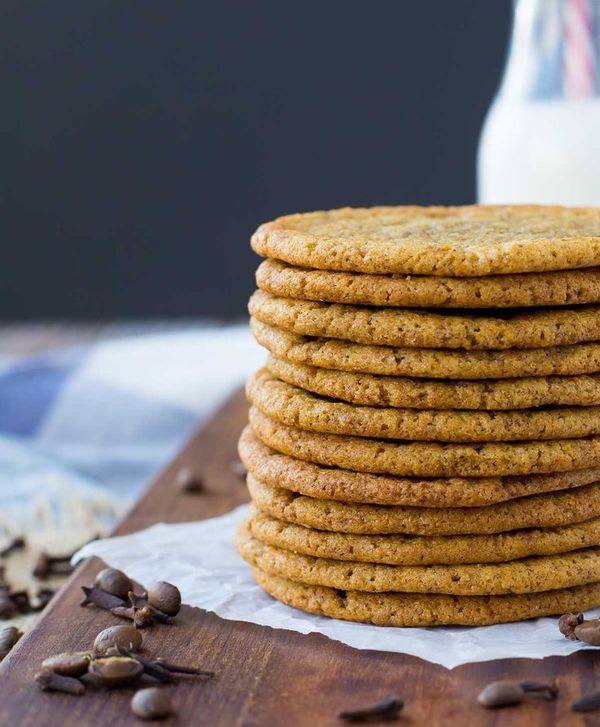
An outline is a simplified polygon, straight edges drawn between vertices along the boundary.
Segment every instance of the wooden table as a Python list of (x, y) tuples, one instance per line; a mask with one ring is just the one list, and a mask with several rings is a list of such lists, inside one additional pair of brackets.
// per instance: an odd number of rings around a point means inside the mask
[[(376, 651), (358, 651), (319, 635), (304, 635), (225, 620), (196, 608), (184, 607), (173, 626), (158, 626), (147, 633), (146, 646), (150, 654), (159, 654), (178, 662), (198, 664), (217, 673), (213, 681), (185, 680), (170, 688), (177, 711), (177, 725), (313, 727), (342, 724), (336, 717), (337, 711), (374, 702), (388, 694), (396, 694), (406, 701), (401, 723), (436, 725), (563, 725), (599, 724), (600, 715), (574, 715), (568, 705), (583, 692), (600, 689), (600, 655), (590, 652), (538, 660), (517, 659), (466, 665), (450, 671), (413, 657)], [(114, 617), (97, 609), (79, 607), (81, 584), (89, 584), (102, 564), (94, 558), (81, 566), (59, 593), (32, 632), (22, 640), (0, 667), (0, 725), (62, 725), (75, 727), (136, 724), (128, 709), (130, 690), (90, 691), (82, 697), (39, 692), (32, 680), (43, 658), (58, 651), (87, 649), (100, 629), (116, 622)], [(236, 439), (246, 419), (246, 405), (240, 392), (193, 438), (173, 463), (161, 474), (116, 530), (118, 534), (129, 533), (161, 520), (174, 522), (197, 519), (224, 513), (248, 498), (241, 478), (230, 467), (236, 456)], [(499, 678), (545, 681), (556, 678), (560, 684), (561, 696), (555, 703), (533, 702), (495, 712), (487, 711), (475, 704), (475, 697), (484, 684)], [(180, 494), (174, 482), (174, 473), (184, 464), (202, 475), (209, 491), (203, 495)]]

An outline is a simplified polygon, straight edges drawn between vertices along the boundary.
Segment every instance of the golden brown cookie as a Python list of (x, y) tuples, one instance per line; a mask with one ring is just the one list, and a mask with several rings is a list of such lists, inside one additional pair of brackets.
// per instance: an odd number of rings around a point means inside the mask
[(445, 565), (386, 565), (374, 563), (352, 562), (312, 557), (262, 543), (250, 534), (247, 521), (240, 525), (236, 534), (235, 544), (238, 551), (249, 564), (269, 574), (292, 579), (308, 585), (322, 586), (339, 589), (372, 592), (438, 593), (467, 596), (536, 593), (600, 582), (600, 547), (593, 547), (562, 554), (532, 557), (504, 563), (488, 563)]
[(600, 481), (600, 467), (567, 472), (510, 477), (446, 478), (402, 478), (327, 467), (284, 455), (262, 444), (253, 433), (250, 427), (246, 427), (239, 441), (239, 454), (244, 465), (258, 480), (270, 486), (279, 487), (314, 498), (386, 505), (401, 505), (442, 508), (483, 506), (541, 493), (574, 488)]
[(600, 483), (574, 489), (531, 496), (493, 505), (475, 508), (434, 508), (372, 505), (311, 498), (261, 483), (250, 473), (247, 478), (247, 485), (252, 499), (258, 509), (277, 519), (315, 529), (336, 532), (375, 535), (394, 534), (398, 533), (425, 536), (456, 535), (483, 535), (532, 528), (560, 527), (600, 517)]
[(451, 442), (505, 442), (521, 440), (556, 440), (600, 435), (600, 407), (561, 407), (508, 411), (421, 410), (358, 406), (324, 399), (304, 390), (281, 381), (266, 369), (261, 369), (248, 382), (246, 391), (249, 401), (265, 415), (284, 424), (315, 432), (399, 440)]
[(284, 216), (260, 226), (250, 241), (257, 254), (305, 267), (329, 270), (344, 270), (384, 274), (393, 273), (467, 277), (497, 274), (562, 270), (600, 265), (600, 211), (596, 208), (574, 208), (551, 206), (474, 206), (461, 207), (397, 207), (347, 208)]
[(600, 339), (600, 306), (585, 306), (542, 309), (524, 312), (520, 309), (484, 314), (465, 314), (454, 309), (443, 314), (424, 309), (370, 308), (275, 297), (258, 289), (251, 297), (248, 306), (250, 314), (263, 322), (297, 334), (338, 339), (370, 345), (478, 350), (531, 349), (561, 346)]
[(332, 339), (307, 337), (291, 333), (251, 318), (250, 327), (257, 341), (275, 355), (288, 361), (330, 369), (386, 375), (473, 380), (539, 376), (588, 374), (600, 372), (600, 343), (584, 343), (550, 348), (480, 351), (404, 348), (373, 346)]
[(291, 580), (268, 574), (255, 567), (253, 571), (257, 582), (268, 594), (288, 605), (310, 613), (344, 620), (399, 627), (421, 627), (451, 625), (480, 626), (562, 614), (566, 612), (592, 609), (600, 606), (600, 583), (533, 594), (494, 596), (456, 596), (439, 594), (371, 593), (352, 591), (305, 585)]
[(276, 296), (355, 305), (403, 307), (443, 307), (476, 308), (556, 306), (600, 302), (600, 268), (594, 268), (538, 273), (465, 278), (404, 275), (376, 275), (305, 268), (290, 266), (280, 261), (268, 259), (262, 262), (256, 273), (256, 281), (259, 288)]
[(319, 395), (360, 405), (383, 407), (431, 409), (510, 410), (552, 405), (600, 406), (600, 375), (534, 377), (480, 381), (441, 381), (433, 379), (384, 376), (333, 370), (295, 363), (270, 355), (266, 367), (278, 378), (288, 383)]
[(600, 436), (578, 439), (516, 442), (494, 442), (469, 444), (389, 441), (342, 435), (315, 433), (282, 424), (264, 415), (255, 407), (250, 407), (249, 417), (254, 432), (264, 444), (292, 457), (325, 465), (364, 472), (383, 473), (404, 477), (480, 477), (564, 472), (600, 466)]
[(489, 535), (418, 536), (401, 534), (393, 535), (365, 535), (318, 530), (279, 520), (256, 510), (249, 519), (248, 526), (253, 537), (266, 544), (304, 555), (341, 561), (353, 561), (403, 566), (412, 565), (494, 563), (538, 556), (550, 555), (597, 546), (600, 542), (600, 518), (555, 528), (533, 528)]

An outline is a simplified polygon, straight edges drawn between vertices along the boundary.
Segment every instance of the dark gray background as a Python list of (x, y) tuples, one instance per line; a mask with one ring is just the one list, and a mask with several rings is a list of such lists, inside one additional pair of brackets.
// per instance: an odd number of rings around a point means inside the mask
[(257, 260), (248, 249), (248, 238), (258, 223), (284, 213), (345, 205), (472, 202), (475, 195), (475, 150), (482, 119), (500, 79), (512, 7), (507, 0), (320, 0), (286, 1), (68, 0), (4, 0), (0, 6), (0, 232), (2, 236), (0, 311), (5, 319), (146, 317), (175, 315), (232, 317), (243, 314)]

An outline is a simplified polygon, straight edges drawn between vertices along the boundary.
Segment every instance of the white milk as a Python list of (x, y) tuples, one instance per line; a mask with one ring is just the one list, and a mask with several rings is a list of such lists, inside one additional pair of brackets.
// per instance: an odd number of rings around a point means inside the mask
[(510, 99), (500, 96), (490, 109), (483, 128), (478, 153), (478, 200), (483, 203), (540, 203), (574, 205), (600, 205), (600, 102), (597, 98), (583, 101)]

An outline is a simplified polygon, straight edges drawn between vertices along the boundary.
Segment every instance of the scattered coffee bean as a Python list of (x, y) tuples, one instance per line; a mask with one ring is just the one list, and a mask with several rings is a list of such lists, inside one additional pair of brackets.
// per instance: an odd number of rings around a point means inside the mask
[(22, 637), (23, 633), (17, 628), (13, 626), (6, 626), (0, 630), (0, 661), (2, 661), (8, 654), (13, 647), (18, 641)]
[(571, 640), (577, 640), (574, 631), (575, 627), (583, 622), (584, 618), (582, 613), (574, 613), (570, 612), (564, 614), (559, 618), (558, 625), (559, 631), (567, 638)]
[(9, 594), (10, 598), (14, 604), (17, 610), (21, 614), (26, 614), (30, 613), (32, 609), (30, 601), (28, 592), (24, 590), (19, 591), (14, 591)]
[(392, 696), (388, 696), (378, 704), (354, 710), (347, 711), (343, 711), (338, 714), (339, 718), (349, 722), (360, 723), (385, 720), (388, 721), (397, 720), (403, 707), (403, 700)]
[(152, 687), (137, 691), (132, 698), (130, 705), (132, 713), (139, 718), (145, 720), (161, 719), (173, 715), (174, 713), (171, 701), (165, 690), (157, 687)]
[(94, 585), (105, 592), (126, 600), (130, 591), (133, 591), (133, 584), (127, 575), (120, 570), (112, 568), (103, 568), (95, 577)]
[(574, 627), (574, 634), (577, 640), (578, 639), (592, 645), (599, 646), (600, 644), (600, 619), (595, 619), (591, 620), (584, 620), (578, 625)]
[(600, 709), (600, 692), (597, 692), (585, 695), (571, 704), (571, 710), (577, 712), (591, 712)]
[(487, 708), (496, 708), (518, 704), (523, 701), (525, 695), (525, 691), (519, 683), (507, 680), (493, 682), (487, 685), (478, 695), (477, 700), (481, 705)]
[(85, 690), (84, 684), (77, 679), (67, 676), (63, 676), (49, 670), (43, 670), (36, 674), (34, 678), (39, 688), (43, 691), (54, 691), (63, 692), (75, 695), (81, 695)]
[(131, 626), (121, 625), (116, 625), (105, 629), (98, 634), (94, 642), (93, 648), (96, 655), (105, 655), (108, 650), (113, 647), (122, 647), (134, 651), (138, 651), (141, 646), (143, 640), (142, 633), (138, 630)]
[(114, 688), (129, 685), (137, 681), (144, 671), (142, 665), (135, 659), (124, 656), (109, 656), (94, 659), (90, 662), (88, 671), (94, 682), (103, 686)]
[(0, 557), (4, 558), (16, 551), (24, 549), (26, 547), (26, 543), (25, 538), (21, 536), (17, 536), (12, 539), (0, 552)]
[(193, 471), (187, 467), (182, 467), (177, 472), (175, 476), (175, 480), (178, 487), (182, 492), (189, 494), (199, 494), (205, 492), (205, 487), (202, 479), (195, 475)]
[(147, 600), (149, 605), (170, 616), (174, 616), (179, 612), (181, 604), (181, 595), (179, 589), (175, 586), (167, 582), (159, 581), (152, 586), (148, 591)]
[(17, 608), (10, 596), (9, 591), (4, 589), (0, 589), (0, 620), (4, 620), (12, 618), (17, 614)]
[(91, 660), (91, 656), (89, 652), (74, 652), (72, 653), (67, 652), (55, 655), (49, 657), (42, 662), (42, 668), (64, 676), (79, 677), (86, 673)]

